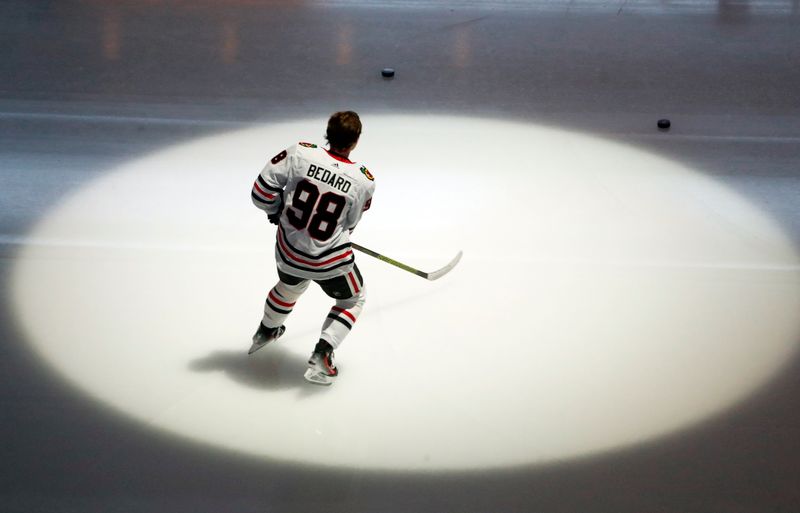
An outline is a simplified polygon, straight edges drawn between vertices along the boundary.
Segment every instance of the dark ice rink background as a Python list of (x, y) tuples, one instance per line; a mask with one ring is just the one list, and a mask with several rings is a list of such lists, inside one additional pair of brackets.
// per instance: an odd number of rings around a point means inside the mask
[[(793, 242), (800, 242), (800, 12), (798, 1), (730, 2), (610, 2), (256, 1), (7, 1), (0, 4), (0, 261), (0, 277), (6, 290), (11, 260), (28, 230), (58, 199), (122, 162), (174, 143), (259, 121), (268, 122), (326, 115), (336, 109), (409, 114), (429, 112), (526, 120), (616, 138), (682, 162), (733, 188), (780, 222)], [(208, 511), (376, 511), (709, 512), (794, 512), (800, 508), (800, 414), (797, 407), (800, 362), (793, 362), (763, 390), (726, 413), (686, 431), (624, 451), (554, 465), (494, 471), (427, 475), (320, 469), (250, 459), (151, 430), (108, 411), (49, 372), (27, 348), (5, 297), (0, 315), (2, 383), (0, 510), (9, 512)], [(669, 133), (659, 133), (654, 123), (662, 116), (674, 121)], [(398, 71), (393, 81), (381, 79), (380, 70), (389, 65)], [(414, 152), (398, 141), (397, 152)]]

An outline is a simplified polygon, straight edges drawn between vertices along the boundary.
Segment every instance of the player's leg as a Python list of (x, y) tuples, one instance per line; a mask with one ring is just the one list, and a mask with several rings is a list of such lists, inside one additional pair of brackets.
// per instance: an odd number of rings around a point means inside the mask
[(297, 300), (308, 288), (310, 281), (305, 279), (289, 275), (278, 270), (279, 280), (276, 285), (272, 288), (268, 294), (265, 302), (264, 313), (261, 323), (268, 328), (272, 328), (281, 326), (292, 311)]
[(331, 309), (323, 324), (319, 340), (309, 360), (309, 370), (306, 374), (306, 379), (319, 384), (330, 384), (338, 374), (333, 355), (334, 349), (338, 348), (352, 329), (362, 310), (365, 302), (365, 291), (362, 278), (358, 268), (354, 266), (353, 271), (341, 276), (331, 279), (317, 282), (330, 297), (336, 299), (336, 303)]
[(294, 305), (297, 300), (309, 286), (309, 280), (296, 277), (278, 271), (279, 281), (270, 291), (265, 302), (264, 313), (256, 333), (253, 337), (253, 343), (248, 354), (251, 354), (282, 335), (285, 330), (283, 323), (293, 309)]

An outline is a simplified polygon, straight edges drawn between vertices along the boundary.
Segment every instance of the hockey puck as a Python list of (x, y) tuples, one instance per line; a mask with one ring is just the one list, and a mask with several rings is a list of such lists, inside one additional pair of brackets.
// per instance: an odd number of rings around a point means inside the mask
[(392, 68), (385, 68), (381, 71), (381, 75), (385, 78), (390, 78), (394, 77), (396, 71)]
[(669, 119), (659, 119), (657, 123), (658, 128), (664, 130), (669, 129), (671, 125), (671, 123)]

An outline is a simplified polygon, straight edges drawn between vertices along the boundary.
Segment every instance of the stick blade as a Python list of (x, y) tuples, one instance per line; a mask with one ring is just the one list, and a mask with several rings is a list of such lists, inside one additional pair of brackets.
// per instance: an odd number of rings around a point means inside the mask
[(458, 253), (447, 265), (440, 269), (429, 273), (425, 277), (430, 281), (434, 281), (448, 273), (458, 264), (462, 256), (463, 252), (459, 251)]

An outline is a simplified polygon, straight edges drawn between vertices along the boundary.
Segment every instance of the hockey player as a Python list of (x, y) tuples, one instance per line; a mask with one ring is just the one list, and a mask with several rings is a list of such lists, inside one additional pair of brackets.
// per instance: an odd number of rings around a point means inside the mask
[(267, 296), (263, 317), (253, 340), (249, 355), (281, 336), (285, 330), (284, 323), (298, 299), (308, 287), (311, 279), (319, 284), (324, 292), (336, 301), (323, 323), (319, 340), (309, 360), (305, 378), (312, 383), (329, 385), (338, 374), (334, 359), (334, 350), (339, 347), (357, 320), (365, 302), (363, 279), (355, 263), (349, 237), (362, 215), (370, 206), (375, 185), (373, 176), (365, 166), (351, 161), (349, 157), (360, 137), (362, 125), (355, 111), (336, 112), (329, 118), (326, 134), (329, 150), (310, 143), (300, 142), (279, 153), (263, 169), (253, 185), (251, 196), (254, 204), (268, 214), (269, 221), (278, 226), (275, 255), (279, 280)]

